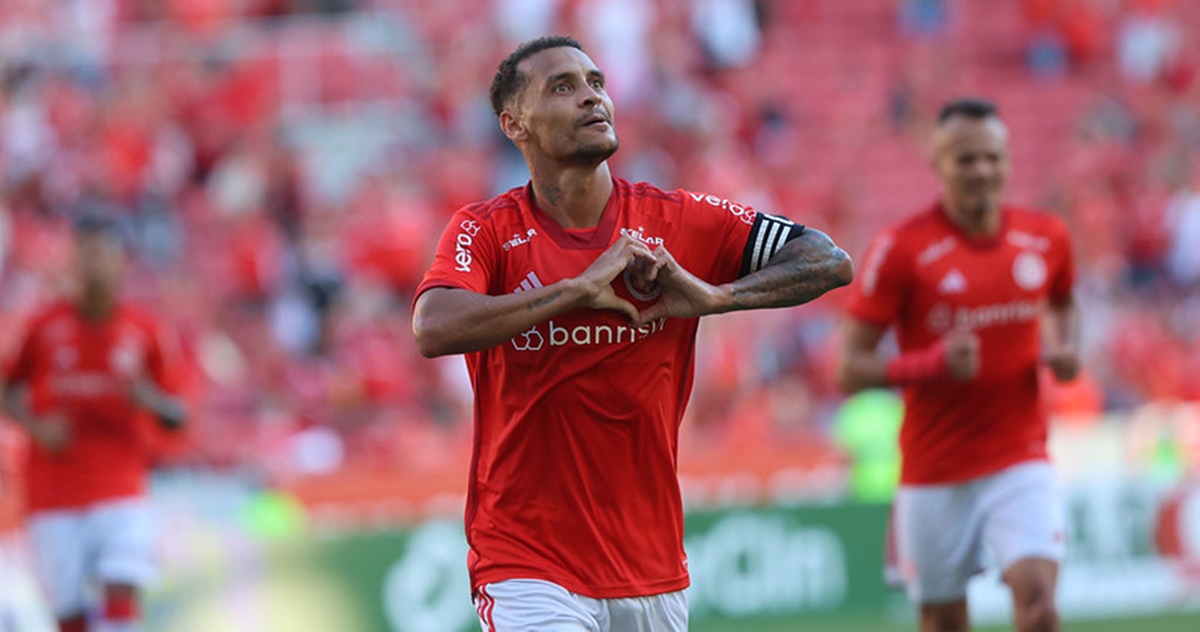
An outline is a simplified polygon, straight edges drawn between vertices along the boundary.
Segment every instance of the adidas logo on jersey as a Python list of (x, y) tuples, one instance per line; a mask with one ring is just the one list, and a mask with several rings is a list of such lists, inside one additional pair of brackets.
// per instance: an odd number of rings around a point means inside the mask
[(939, 293), (943, 295), (954, 294), (960, 294), (967, 290), (967, 286), (966, 279), (958, 269), (953, 269), (945, 275), (939, 283), (937, 287)]
[(530, 290), (543, 287), (543, 284), (537, 276), (536, 273), (531, 271), (525, 277), (516, 288), (514, 288), (513, 293)]

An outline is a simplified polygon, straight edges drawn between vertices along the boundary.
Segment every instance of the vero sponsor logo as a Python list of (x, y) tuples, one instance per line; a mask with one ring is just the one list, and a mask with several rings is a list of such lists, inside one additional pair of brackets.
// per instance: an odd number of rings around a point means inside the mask
[(746, 224), (753, 224), (756, 213), (751, 209), (742, 205), (737, 204), (716, 196), (689, 192), (688, 195), (697, 202), (705, 202), (713, 206), (727, 210)]
[(471, 273), (471, 267), (473, 262), (473, 258), (471, 248), (474, 239), (481, 227), (473, 220), (468, 220), (463, 221), (460, 225), (460, 233), (456, 236), (455, 255), (456, 271)]

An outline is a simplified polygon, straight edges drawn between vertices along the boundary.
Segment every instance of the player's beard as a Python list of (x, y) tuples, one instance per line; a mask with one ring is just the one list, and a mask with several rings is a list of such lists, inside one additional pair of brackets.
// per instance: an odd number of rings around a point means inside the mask
[(982, 220), (999, 208), (999, 196), (998, 191), (993, 191), (989, 186), (982, 186), (977, 190), (969, 191), (960, 198), (962, 202), (960, 206), (967, 216), (977, 221)]
[(567, 161), (576, 164), (597, 165), (606, 160), (614, 154), (619, 147), (619, 141), (614, 137), (611, 144), (606, 145), (597, 143), (583, 145), (567, 156)]

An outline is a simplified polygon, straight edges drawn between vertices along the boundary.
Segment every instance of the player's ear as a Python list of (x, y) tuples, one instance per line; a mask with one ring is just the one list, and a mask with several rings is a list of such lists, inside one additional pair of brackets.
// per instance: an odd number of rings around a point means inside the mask
[(507, 109), (502, 111), (499, 117), (499, 121), (503, 134), (515, 143), (524, 139), (527, 135), (527, 131), (524, 124), (516, 114)]

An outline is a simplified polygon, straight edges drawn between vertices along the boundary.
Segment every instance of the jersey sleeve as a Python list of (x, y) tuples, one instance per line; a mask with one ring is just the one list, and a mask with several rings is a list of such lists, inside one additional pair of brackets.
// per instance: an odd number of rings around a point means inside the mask
[(471, 211), (471, 206), (456, 212), (442, 234), (437, 247), (434, 260), (415, 292), (414, 299), (430, 288), (439, 287), (451, 287), (465, 289), (480, 293), (487, 293), (494, 275), (496, 262), (496, 243), (489, 224)]
[(893, 231), (888, 231), (877, 237), (868, 248), (864, 261), (863, 272), (852, 282), (850, 297), (846, 308), (849, 315), (862, 321), (885, 328), (898, 319), (905, 297), (909, 290), (911, 275), (911, 267), (897, 241), (897, 234)]
[(147, 348), (146, 369), (149, 376), (164, 391), (173, 394), (178, 394), (181, 380), (181, 351), (179, 342), (175, 333), (166, 327), (156, 323), (151, 323), (147, 326), (149, 339)]
[(726, 283), (761, 269), (786, 241), (802, 232), (803, 227), (784, 217), (758, 212), (750, 207), (711, 195), (682, 191), (684, 202), (684, 212), (692, 243), (703, 246), (689, 250), (703, 254), (707, 261), (691, 261), (685, 266), (709, 283), (717, 284)]
[(1049, 299), (1053, 304), (1065, 299), (1071, 294), (1075, 276), (1074, 251), (1070, 235), (1065, 223), (1055, 218), (1051, 235), (1053, 252), (1053, 260), (1055, 264), (1053, 268), (1049, 286)]

